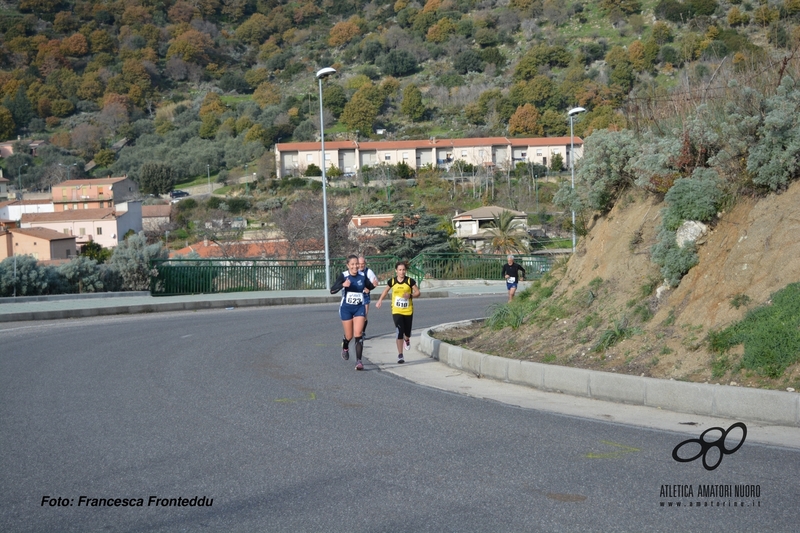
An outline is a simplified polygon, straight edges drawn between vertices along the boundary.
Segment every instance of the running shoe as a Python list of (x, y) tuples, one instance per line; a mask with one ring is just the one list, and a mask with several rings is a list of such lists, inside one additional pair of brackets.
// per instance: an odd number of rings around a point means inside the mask
[(405, 339), (404, 344), (404, 348), (406, 351), (410, 350), (410, 339)]
[(341, 355), (343, 359), (343, 360), (348, 361), (349, 359), (349, 349), (345, 348), (341, 350), (343, 351), (342, 352)]
[(402, 352), (401, 354), (398, 354), (398, 358), (397, 362), (398, 364), (402, 364), (405, 362), (404, 359)]
[(355, 368), (358, 371), (360, 371), (364, 369), (364, 367), (361, 361), (359, 360), (358, 362), (357, 360), (357, 364)]

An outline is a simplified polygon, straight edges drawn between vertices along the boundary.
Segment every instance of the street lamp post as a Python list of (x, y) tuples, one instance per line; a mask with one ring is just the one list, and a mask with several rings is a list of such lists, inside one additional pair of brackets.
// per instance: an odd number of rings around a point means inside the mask
[[(571, 187), (574, 191), (575, 186), (574, 179), (574, 140), (573, 121), (573, 117), (578, 114), (586, 111), (585, 108), (580, 107), (576, 107), (569, 110), (568, 114), (570, 122), (570, 130), (571, 146), (569, 162), (571, 169)], [(576, 245), (576, 233), (575, 229), (576, 219), (573, 205), (572, 216), (572, 252), (575, 253)]]
[(58, 165), (67, 169), (68, 174), (67, 181), (69, 181), (71, 176), (71, 168), (77, 166), (77, 163), (74, 163), (70, 165), (66, 165), (59, 163)]
[(337, 72), (331, 67), (327, 67), (319, 70), (315, 75), (318, 80), (319, 92), (320, 119), (321, 157), (322, 187), (323, 203), (324, 241), (325, 269), (325, 277), (326, 289), (330, 292), (330, 277), (329, 275), (330, 267), (328, 232), (327, 209), (326, 186), (326, 165), (325, 161), (324, 128), (323, 103), (322, 92), (322, 80), (327, 77)]
[(21, 168), (29, 165), (26, 163), (21, 165), (18, 168), (18, 190), (20, 195), (20, 199), (22, 196), (21, 175)]
[(212, 192), (212, 191), (210, 183), (210, 164), (207, 164), (207, 181), (209, 193), (210, 196)]

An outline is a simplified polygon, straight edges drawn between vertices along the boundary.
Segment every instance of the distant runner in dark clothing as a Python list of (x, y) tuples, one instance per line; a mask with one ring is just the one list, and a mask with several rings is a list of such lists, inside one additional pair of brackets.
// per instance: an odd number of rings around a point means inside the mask
[(505, 279), (508, 292), (508, 302), (511, 302), (518, 286), (518, 282), (523, 280), (525, 273), (525, 269), (514, 261), (514, 256), (510, 254), (507, 257), (507, 264), (503, 266), (502, 273)]

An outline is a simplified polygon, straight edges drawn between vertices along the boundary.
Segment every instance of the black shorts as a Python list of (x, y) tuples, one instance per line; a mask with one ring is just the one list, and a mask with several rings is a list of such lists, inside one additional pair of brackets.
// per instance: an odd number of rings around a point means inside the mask
[(407, 315), (393, 314), (392, 317), (397, 330), (397, 339), (403, 339), (404, 336), (410, 338), (412, 329), (412, 325), (413, 315)]

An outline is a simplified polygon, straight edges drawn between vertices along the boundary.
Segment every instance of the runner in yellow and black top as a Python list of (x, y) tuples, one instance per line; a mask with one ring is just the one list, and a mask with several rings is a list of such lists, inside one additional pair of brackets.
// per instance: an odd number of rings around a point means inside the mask
[(413, 311), (413, 297), (420, 297), (420, 291), (415, 280), (406, 276), (408, 266), (406, 262), (401, 261), (396, 264), (396, 276), (388, 281), (387, 285), (376, 304), (376, 308), (380, 309), (383, 300), (391, 290), (391, 299), (392, 317), (397, 330), (397, 338), (396, 342), (398, 353), (398, 363), (404, 363), (403, 350), (410, 350), (410, 337), (412, 329)]

